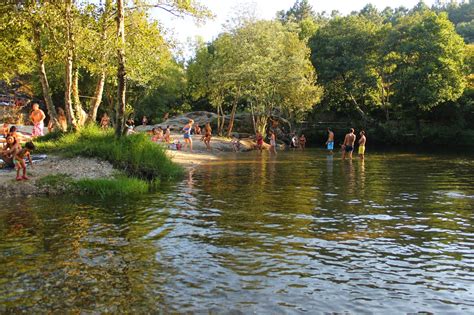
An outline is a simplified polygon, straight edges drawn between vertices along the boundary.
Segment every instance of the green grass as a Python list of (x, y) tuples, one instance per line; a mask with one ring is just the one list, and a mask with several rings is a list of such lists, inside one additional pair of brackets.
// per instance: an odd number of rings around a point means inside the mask
[(118, 139), (114, 136), (113, 130), (104, 131), (96, 126), (88, 126), (74, 133), (56, 134), (48, 138), (39, 138), (36, 144), (37, 151), (43, 153), (55, 153), (70, 157), (76, 156), (95, 157), (108, 161), (115, 167), (134, 177), (151, 181), (155, 179), (169, 179), (183, 176), (183, 168), (172, 162), (165, 152), (165, 148), (150, 141), (145, 134), (140, 133), (129, 136), (125, 136)]
[(146, 181), (136, 178), (130, 178), (123, 175), (119, 175), (114, 178), (106, 179), (84, 179), (74, 180), (69, 175), (63, 174), (59, 174), (55, 175), (48, 175), (39, 179), (37, 183), (40, 188), (45, 188), (52, 189), (54, 193), (58, 191), (83, 195), (87, 195), (98, 196), (104, 199), (110, 197), (118, 198), (138, 196), (145, 194), (151, 191), (157, 190), (159, 180)]
[(130, 197), (142, 195), (148, 193), (150, 189), (150, 185), (148, 182), (135, 178), (120, 177), (113, 179), (81, 179), (74, 182), (73, 186), (78, 193), (81, 194), (98, 196), (102, 198), (113, 197)]
[(68, 175), (64, 174), (57, 174), (55, 175), (48, 175), (38, 179), (37, 184), (40, 187), (47, 187), (56, 188), (61, 187), (68, 186), (73, 182), (72, 178)]

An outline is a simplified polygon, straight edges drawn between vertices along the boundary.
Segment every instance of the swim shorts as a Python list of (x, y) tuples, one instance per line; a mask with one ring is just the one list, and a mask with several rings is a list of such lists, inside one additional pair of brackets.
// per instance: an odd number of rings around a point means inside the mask
[(365, 147), (366, 146), (363, 145), (359, 146), (358, 153), (359, 154), (363, 155), (365, 152)]
[(354, 148), (352, 147), (354, 146), (350, 146), (349, 145), (345, 146), (345, 152), (350, 153), (348, 152), (352, 152)]
[(334, 141), (330, 141), (332, 142), (328, 142), (327, 145), (327, 149), (329, 150), (333, 150), (334, 148)]

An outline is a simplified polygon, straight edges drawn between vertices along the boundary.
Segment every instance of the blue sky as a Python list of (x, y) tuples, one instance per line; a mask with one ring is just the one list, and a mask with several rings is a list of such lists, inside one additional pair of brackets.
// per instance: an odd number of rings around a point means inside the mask
[[(222, 26), (228, 18), (233, 17), (236, 8), (243, 5), (246, 6), (254, 7), (258, 17), (264, 19), (270, 19), (274, 18), (277, 11), (284, 10), (288, 10), (295, 2), (295, 0), (202, 0), (198, 1), (207, 7), (215, 14), (215, 19), (207, 21), (204, 25), (196, 25), (191, 18), (182, 19), (173, 17), (168, 13), (156, 9), (153, 13), (153, 17), (157, 19), (170, 31), (170, 35), (181, 43), (182, 47), (189, 47), (188, 42), (195, 40), (196, 36), (200, 36), (206, 41), (211, 41), (223, 30)], [(324, 11), (329, 12), (337, 10), (344, 14), (363, 8), (367, 3), (371, 3), (381, 10), (388, 6), (395, 7), (403, 6), (411, 8), (417, 4), (420, 0), (319, 0), (308, 0), (316, 12), (320, 12)], [(424, 2), (430, 6), (436, 1), (434, 0), (425, 0)], [(185, 51), (185, 56), (189, 56), (189, 51)]]

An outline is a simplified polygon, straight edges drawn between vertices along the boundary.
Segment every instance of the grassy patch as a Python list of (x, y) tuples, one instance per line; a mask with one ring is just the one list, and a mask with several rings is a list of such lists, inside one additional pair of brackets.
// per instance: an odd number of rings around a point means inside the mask
[(138, 196), (149, 192), (150, 188), (150, 184), (148, 182), (134, 178), (121, 177), (113, 179), (83, 179), (75, 181), (73, 185), (75, 189), (80, 194), (100, 196), (101, 198), (114, 197), (127, 197)]
[(49, 139), (40, 138), (36, 145), (39, 152), (50, 153), (57, 153), (71, 157), (75, 156), (96, 157), (108, 161), (116, 167), (124, 171), (129, 175), (143, 179), (152, 180), (159, 178), (164, 179), (175, 178), (183, 175), (183, 168), (172, 162), (170, 158), (166, 155), (165, 148), (150, 141), (146, 135), (140, 133), (116, 139), (112, 130), (105, 131), (95, 126), (88, 126), (77, 132), (54, 136)]
[(40, 187), (45, 187), (47, 186), (53, 188), (61, 187), (66, 185), (70, 185), (72, 183), (72, 179), (69, 175), (65, 174), (58, 174), (54, 175), (48, 175), (41, 178), (37, 180), (36, 184)]

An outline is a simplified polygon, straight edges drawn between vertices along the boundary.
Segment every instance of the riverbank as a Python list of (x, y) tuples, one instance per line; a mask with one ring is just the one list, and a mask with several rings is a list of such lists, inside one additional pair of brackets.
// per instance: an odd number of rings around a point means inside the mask
[[(74, 152), (73, 148), (78, 144), (68, 146), (65, 153), (61, 143), (56, 148), (52, 148), (50, 142), (42, 143), (41, 141), (38, 145), (42, 153), (47, 153), (47, 157), (43, 160), (34, 162), (32, 167), (28, 166), (27, 170), (28, 180), (17, 181), (15, 169), (6, 169), (0, 170), (0, 188), (3, 197), (23, 197), (47, 195), (58, 195), (71, 192), (71, 184), (78, 181), (87, 180), (113, 180), (126, 177), (128, 171), (133, 171), (136, 175), (144, 172), (123, 163), (112, 163), (102, 158), (82, 156), (80, 152)], [(195, 137), (193, 152), (178, 150), (162, 150), (171, 162), (187, 169), (196, 167), (207, 162), (219, 160), (219, 155), (225, 152), (232, 151), (232, 144), (230, 140), (225, 138), (217, 138), (212, 141), (212, 151), (207, 151), (204, 144)], [(240, 149), (244, 151), (251, 149), (251, 142), (244, 141)], [(159, 148), (159, 144), (144, 142), (154, 148)], [(136, 163), (146, 168), (148, 173), (154, 173), (142, 163)], [(89, 139), (91, 147), (95, 140)], [(137, 143), (144, 140), (136, 139)], [(82, 149), (89, 150), (83, 145)], [(93, 155), (90, 151), (88, 155)]]

